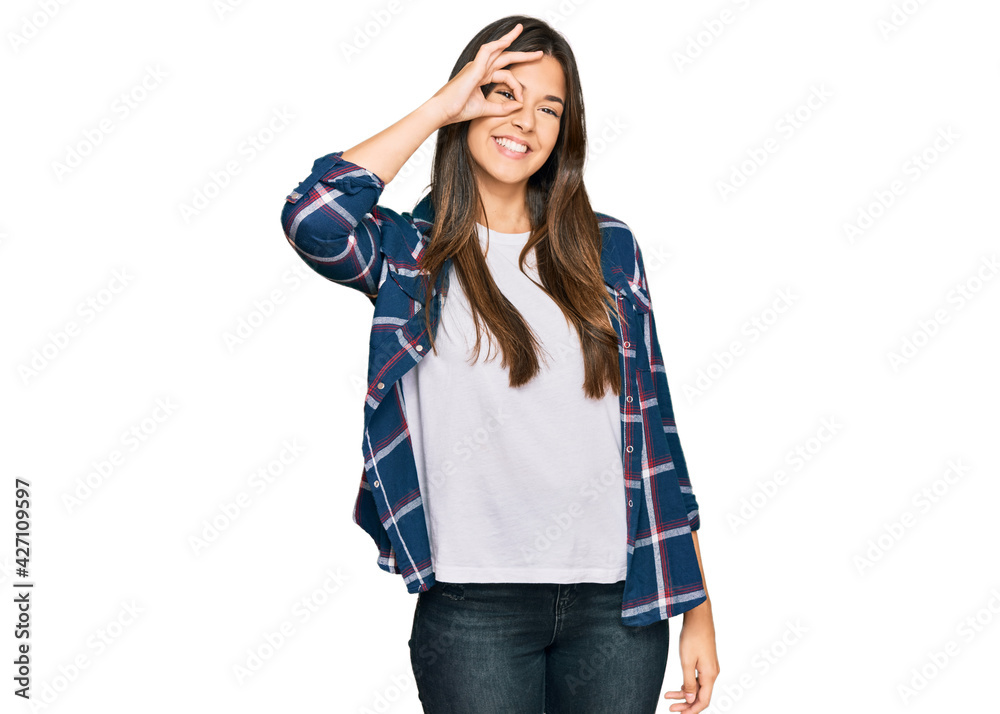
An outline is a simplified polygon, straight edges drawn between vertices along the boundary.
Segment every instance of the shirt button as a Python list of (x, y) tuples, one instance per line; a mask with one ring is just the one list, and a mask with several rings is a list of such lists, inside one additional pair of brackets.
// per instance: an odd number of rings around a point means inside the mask
[(630, 347), (630, 342), (625, 340), (624, 345), (626, 348)]
[(379, 382), (377, 385), (378, 390), (379, 389), (383, 389), (384, 388), (384, 384), (383, 382)]
[(630, 445), (626, 447), (626, 451), (630, 453), (633, 451), (633, 447)]
[(629, 500), (628, 503), (628, 504), (631, 508), (632, 504), (632, 500)]
[(419, 352), (423, 350), (423, 346), (421, 345), (417, 345), (415, 349)]
[(379, 484), (379, 482), (377, 479), (375, 482), (374, 480), (373, 486), (376, 488), (378, 488)]
[(626, 396), (626, 402), (630, 402), (632, 401), (632, 397), (630, 396)]

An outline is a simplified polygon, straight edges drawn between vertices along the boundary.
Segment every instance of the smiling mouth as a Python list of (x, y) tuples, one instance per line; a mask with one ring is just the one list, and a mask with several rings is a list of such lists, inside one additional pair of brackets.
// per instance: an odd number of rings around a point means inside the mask
[(531, 149), (525, 145), (508, 139), (494, 136), (493, 139), (495, 144), (502, 154), (511, 158), (521, 158), (531, 152)]

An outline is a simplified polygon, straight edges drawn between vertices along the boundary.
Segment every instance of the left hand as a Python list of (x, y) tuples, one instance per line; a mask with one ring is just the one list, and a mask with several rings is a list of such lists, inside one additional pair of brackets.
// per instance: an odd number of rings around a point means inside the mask
[(708, 606), (704, 612), (695, 613), (701, 606), (685, 614), (685, 619), (679, 640), (679, 648), (684, 681), (680, 691), (668, 691), (663, 696), (668, 699), (679, 699), (684, 701), (670, 705), (669, 711), (687, 714), (695, 714), (706, 709), (709, 705), (714, 685), (720, 671), (716, 649), (714, 624), (709, 603), (704, 604)]

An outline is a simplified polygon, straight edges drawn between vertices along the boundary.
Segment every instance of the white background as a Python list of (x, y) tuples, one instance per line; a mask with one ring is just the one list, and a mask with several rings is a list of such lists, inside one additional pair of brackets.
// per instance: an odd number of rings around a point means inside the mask
[[(989, 711), (997, 707), (991, 680), (1000, 651), (1000, 573), (997, 567), (998, 316), (1000, 277), (987, 263), (998, 256), (998, 5), (982, 0), (942, 2), (582, 2), (476, 5), (465, 2), (102, 2), (51, 4), (18, 0), (4, 4), (0, 298), (2, 302), (2, 671), (4, 711), (30, 710), (13, 695), (14, 479), (31, 480), (32, 691), (47, 711), (420, 712), (406, 647), (416, 596), (376, 566), (375, 544), (350, 520), (361, 470), (362, 399), (371, 303), (307, 270), (286, 241), (278, 221), (284, 199), (322, 154), (352, 146), (402, 117), (441, 86), (463, 46), (483, 24), (522, 11), (547, 19), (570, 40), (580, 65), (591, 143), (586, 185), (594, 207), (629, 223), (643, 248), (682, 443), (701, 510), (700, 540), (714, 612), (721, 670), (710, 712)], [(381, 204), (410, 210), (428, 182), (433, 137), (382, 195)], [(191, 541), (243, 493), (251, 500), (214, 541), (197, 551)], [(283, 455), (286, 440), (301, 449), (261, 493), (250, 478)], [(663, 690), (680, 687), (679, 617), (671, 620), (672, 646)], [(258, 667), (247, 662), (285, 622), (295, 631)], [(863, 211), (877, 216), (853, 242), (845, 230)], [(778, 149), (757, 167), (747, 158), (770, 138)], [(104, 479), (91, 473), (117, 451), (123, 458)], [(896, 180), (903, 189), (886, 209), (877, 200)], [(313, 597), (319, 605), (305, 623), (294, 607)], [(719, 189), (741, 171), (747, 180), (727, 195)], [(787, 310), (770, 311), (783, 290), (794, 296)], [(768, 325), (756, 338), (743, 328), (756, 317)], [(908, 340), (917, 347), (907, 360), (891, 362)], [(799, 109), (801, 122), (791, 135), (780, 128)], [(122, 93), (139, 97), (127, 114), (119, 111)], [(213, 197), (186, 216), (200, 191)], [(240, 169), (219, 187), (228, 161)], [(705, 29), (728, 12), (716, 37)], [(806, 105), (815, 87), (830, 96)]]

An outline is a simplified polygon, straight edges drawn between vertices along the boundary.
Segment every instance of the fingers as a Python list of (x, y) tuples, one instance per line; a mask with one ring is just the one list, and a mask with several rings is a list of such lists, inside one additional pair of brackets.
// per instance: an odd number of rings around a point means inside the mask
[[(502, 82), (510, 86), (516, 102), (520, 104), (523, 100), (521, 85), (510, 71), (503, 68), (511, 64), (536, 60), (543, 55), (543, 50), (506, 52), (505, 49), (522, 30), (522, 25), (519, 23), (499, 39), (482, 44), (467, 71), (478, 75), (477, 85)], [(494, 103), (483, 108), (483, 113), (493, 116), (502, 116), (516, 110), (517, 106), (510, 106), (510, 102)]]
[(669, 706), (669, 711), (674, 712), (681, 712), (685, 714), (689, 712), (699, 711), (701, 710), (691, 708), (696, 702), (695, 696), (692, 692), (674, 691), (669, 691), (664, 694), (664, 698), (669, 699), (677, 699), (682, 701)]
[(683, 683), (680, 690), (666, 692), (664, 696), (669, 699), (679, 699), (684, 701), (670, 705), (670, 711), (692, 714), (699, 712), (706, 706), (701, 702), (699, 682), (696, 672), (695, 660), (682, 657), (682, 663)]
[(498, 69), (491, 74), (490, 79), (490, 83), (504, 83), (511, 87), (514, 97), (517, 102), (523, 102), (522, 87), (511, 71), (504, 69)]
[(696, 700), (692, 703), (694, 708), (691, 710), (694, 712), (698, 712), (708, 707), (708, 704), (711, 700), (713, 686), (711, 682), (709, 682), (700, 686)]
[(495, 59), (490, 64), (490, 68), (495, 69), (502, 68), (514, 63), (532, 61), (538, 59), (543, 53), (542, 49), (541, 50), (525, 51), (503, 52)]
[(522, 26), (519, 22), (514, 28), (504, 35), (496, 40), (482, 44), (477, 53), (476, 59), (486, 56), (491, 64), (495, 56), (511, 43), (518, 32), (519, 33)]
[(664, 693), (664, 697), (668, 699), (675, 699), (686, 700), (686, 693), (678, 690), (670, 691)]
[(500, 38), (490, 43), (486, 43), (489, 45), (498, 45), (502, 42), (504, 47), (509, 44), (521, 31), (523, 27), (522, 23), (517, 23), (511, 30)]
[(489, 102), (485, 102), (482, 108), (482, 112), (479, 116), (505, 116), (510, 114), (519, 109), (521, 104), (513, 100), (505, 103)]
[(523, 101), (522, 87), (514, 76), (505, 66), (520, 61), (528, 61), (536, 59), (541, 55), (542, 49), (537, 51), (504, 53), (492, 62), (484, 74), (484, 78), (488, 78), (480, 83), (484, 84), (494, 82), (504, 82), (512, 88), (515, 99), (519, 102)]
[[(497, 59), (520, 32), (523, 24), (519, 23), (507, 33), (496, 40), (485, 43), (480, 47), (476, 57), (477, 61), (485, 56), (488, 68), (492, 70)], [(500, 66), (505, 66), (513, 62), (537, 59), (542, 50), (507, 53), (511, 56)]]
[(669, 707), (669, 711), (687, 714), (696, 714), (706, 708), (711, 696), (711, 688), (699, 683), (695, 684), (693, 688), (685, 683), (680, 690), (669, 691), (664, 694), (664, 698), (683, 700), (679, 703), (673, 704)]

